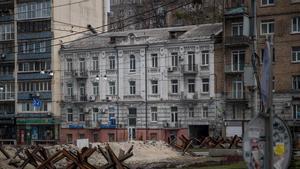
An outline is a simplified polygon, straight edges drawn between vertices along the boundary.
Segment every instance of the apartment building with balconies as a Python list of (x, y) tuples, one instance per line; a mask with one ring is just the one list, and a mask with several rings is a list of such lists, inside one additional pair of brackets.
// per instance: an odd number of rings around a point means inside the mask
[(264, 0), (256, 0), (257, 6), (256, 8), (257, 12), (257, 53), (261, 59), (263, 58), (262, 54), (264, 49), (264, 44), (266, 36), (272, 36), (273, 42), (272, 57), (273, 65), (273, 105), (274, 113), (278, 115), (284, 119), (290, 127), (294, 140), (294, 146), (300, 147), (299, 141), (300, 139), (300, 124), (299, 120), (300, 114), (300, 92), (299, 94), (300, 86), (300, 64), (299, 66), (300, 52), (300, 4), (299, 0), (280, 1)]
[[(87, 24), (91, 24), (96, 27), (102, 25), (103, 7), (103, 2), (92, 1), (79, 3), (71, 3), (66, 0), (44, 0), (40, 1), (34, 0), (1, 0), (0, 5), (0, 95), (0, 139), (15, 140), (20, 144), (43, 143), (52, 143), (57, 142), (59, 138), (60, 112), (59, 108), (60, 90), (58, 90), (60, 85), (59, 79), (60, 71), (60, 64), (57, 58), (60, 45), (71, 40), (77, 36), (71, 35), (75, 32), (86, 30)], [(93, 17), (95, 13), (97, 18)]]
[(259, 71), (262, 64), (263, 52), (265, 45), (265, 41), (267, 37), (272, 37), (273, 48), (272, 48), (273, 74), (273, 110), (275, 114), (286, 120), (294, 134), (295, 140), (299, 140), (298, 126), (299, 102), (299, 80), (300, 66), (298, 65), (299, 49), (299, 14), (299, 1), (295, 0), (285, 1), (261, 0), (256, 0), (256, 28), (257, 36), (252, 38), (249, 34), (251, 32), (250, 28), (251, 12), (250, 0), (242, 0), (238, 1), (232, 0), (226, 0), (224, 4), (224, 21), (223, 25), (224, 31), (224, 84), (224, 93), (225, 109), (224, 113), (225, 121), (226, 135), (231, 136), (235, 134), (242, 135), (244, 123), (251, 119), (255, 114), (255, 110), (259, 108), (259, 96), (255, 100), (254, 87), (254, 83), (249, 83), (249, 78), (254, 82), (252, 63), (251, 61), (253, 54), (253, 40), (255, 40), (256, 52), (257, 57), (256, 64)]
[(214, 58), (216, 37), (222, 33), (222, 24), (217, 23), (203, 25), (140, 30), (108, 33), (90, 37), (85, 40), (79, 40), (61, 48), (61, 60), (62, 101), (61, 106), (62, 112), (61, 141), (70, 143), (79, 138), (88, 138), (91, 142), (106, 141), (145, 140), (151, 139), (167, 141), (169, 137), (183, 134), (198, 137), (216, 134), (216, 111), (217, 104), (214, 92), (215, 88)]
[[(247, 1), (242, 0), (238, 1), (230, 0), (225, 0), (224, 4), (223, 41), (224, 39), (223, 62), (223, 73), (219, 71), (217, 75), (222, 76), (224, 87), (217, 93), (221, 93), (222, 100), (224, 101), (224, 110), (223, 116), (225, 123), (224, 134), (227, 136), (242, 135), (244, 128), (246, 122), (253, 116), (254, 106), (253, 102), (254, 94), (250, 89), (254, 86), (245, 83), (246, 76), (249, 76), (248, 70), (252, 70), (251, 59), (252, 53), (250, 46), (251, 43), (249, 34), (250, 32), (249, 5)], [(253, 76), (253, 74), (249, 75)]]

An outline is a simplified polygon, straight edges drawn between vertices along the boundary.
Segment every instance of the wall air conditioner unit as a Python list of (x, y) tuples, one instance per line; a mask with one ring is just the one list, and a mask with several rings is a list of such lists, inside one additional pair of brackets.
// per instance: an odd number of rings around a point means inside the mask
[(85, 107), (84, 110), (85, 113), (88, 113), (89, 112), (89, 108)]
[(93, 95), (92, 94), (89, 98), (90, 101), (95, 101), (96, 99), (97, 98)]
[(169, 123), (167, 121), (163, 121), (163, 126), (164, 128), (168, 128), (169, 127)]
[(291, 103), (287, 102), (286, 102), (284, 106), (287, 108), (291, 107)]
[(184, 61), (184, 60), (183, 56), (179, 56), (179, 61)]
[(168, 67), (168, 72), (173, 72), (173, 67)]

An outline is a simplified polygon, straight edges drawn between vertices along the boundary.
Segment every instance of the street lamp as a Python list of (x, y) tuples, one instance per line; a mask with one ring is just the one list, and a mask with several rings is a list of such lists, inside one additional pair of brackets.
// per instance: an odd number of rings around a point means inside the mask
[(99, 81), (100, 79), (99, 75), (96, 75), (95, 80)]

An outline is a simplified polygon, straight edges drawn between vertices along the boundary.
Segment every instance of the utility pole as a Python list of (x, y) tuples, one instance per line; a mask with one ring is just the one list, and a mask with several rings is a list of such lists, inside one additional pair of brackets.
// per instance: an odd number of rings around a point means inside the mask
[[(265, 169), (269, 169), (273, 168), (273, 111), (272, 105), (273, 103), (272, 84), (273, 75), (272, 68), (272, 63), (268, 65), (270, 65), (270, 72), (268, 82), (268, 96), (267, 105), (264, 109), (265, 115), (265, 133), (266, 138), (265, 151)], [(268, 50), (269, 56), (269, 62), (272, 62), (272, 46), (273, 40), (272, 42), (272, 37), (267, 37), (268, 44), (269, 46)]]
[[(14, 0), (14, 77), (15, 79), (14, 84), (15, 100), (15, 119), (17, 115), (18, 93), (18, 49), (17, 26), (17, 0)], [(27, 133), (25, 131), (25, 137), (27, 137)], [(18, 126), (16, 124), (14, 125)], [(16, 120), (14, 121), (16, 122)]]

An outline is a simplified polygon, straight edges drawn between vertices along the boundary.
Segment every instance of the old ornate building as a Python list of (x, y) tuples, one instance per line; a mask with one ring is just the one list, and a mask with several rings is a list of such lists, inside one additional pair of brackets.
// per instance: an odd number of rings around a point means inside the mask
[(119, 32), (101, 34), (77, 41), (61, 49), (61, 76), (62, 100), (61, 104), (62, 116), (61, 142), (70, 143), (79, 138), (89, 138), (91, 142), (106, 141), (143, 140), (147, 139), (162, 140), (182, 134), (198, 137), (216, 134), (220, 134), (218, 129), (219, 125), (216, 119), (218, 113), (217, 106), (217, 100), (215, 96), (215, 84), (216, 76), (214, 70), (214, 61), (216, 37), (220, 36), (222, 29), (222, 24), (217, 23), (194, 26), (175, 27)]

